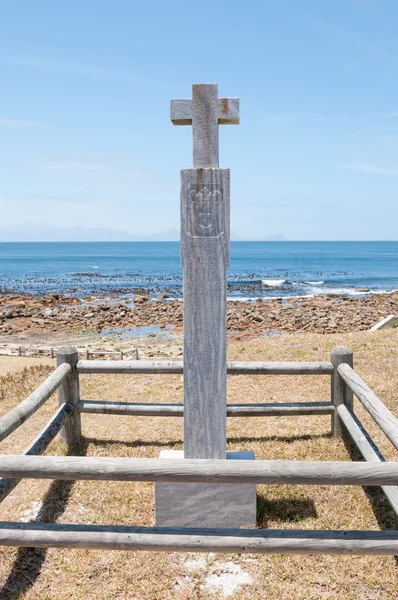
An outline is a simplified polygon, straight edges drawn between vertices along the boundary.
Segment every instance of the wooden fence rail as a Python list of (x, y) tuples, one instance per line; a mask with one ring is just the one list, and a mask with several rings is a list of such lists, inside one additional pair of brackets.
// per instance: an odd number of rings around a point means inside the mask
[[(23, 453), (23, 455), (41, 455), (46, 449), (59, 432), (62, 426), (73, 410), (73, 406), (70, 404), (62, 404), (53, 416), (36, 438)], [(21, 479), (5, 478), (0, 478), (0, 501), (1, 503), (13, 489), (17, 486)]]
[(102, 356), (109, 355), (115, 355), (119, 356), (122, 361), (124, 357), (124, 354), (128, 354), (122, 350), (118, 351), (110, 350), (94, 350), (86, 349), (85, 356), (86, 354), (86, 360), (89, 360), (90, 356), (98, 355)]
[[(5, 356), (23, 356), (25, 352), (40, 354), (47, 353), (51, 358), (55, 358), (58, 348), (42, 346), (24, 346), (16, 344), (0, 344), (0, 355)], [(134, 356), (138, 361), (139, 357), (139, 351), (137, 347), (121, 350), (104, 349), (102, 350), (80, 349), (78, 353), (84, 355), (88, 361), (91, 355), (118, 355), (122, 361), (127, 356)]]
[(342, 378), (346, 384), (352, 391), (375, 421), (397, 450), (398, 450), (398, 420), (384, 404), (367, 385), (355, 371), (348, 364), (340, 364), (337, 369), (338, 373)]
[[(249, 362), (243, 362), (233, 361), (227, 363), (227, 374), (233, 375), (330, 375), (334, 372), (334, 368), (331, 362)], [(183, 374), (183, 363), (180, 361), (141, 361), (137, 362), (123, 361), (93, 361), (79, 360), (77, 364), (77, 373), (84, 373), (143, 374)]]
[(23, 352), (44, 353), (48, 353), (52, 359), (54, 358), (56, 353), (56, 348), (43, 346), (38, 347), (30, 346), (23, 346), (16, 344), (0, 344), (0, 355), (16, 356), (13, 352), (14, 350), (17, 356), (23, 356)]
[[(226, 404), (226, 413), (228, 417), (292, 416), (305, 415), (326, 415), (334, 413), (334, 405), (330, 402), (293, 402), (289, 403), (235, 404)], [(77, 408), (81, 413), (140, 416), (182, 417), (184, 413), (184, 404), (165, 404), (121, 402), (111, 402), (91, 400), (82, 400), (77, 403)]]
[[(354, 443), (366, 461), (386, 462), (382, 454), (356, 416), (353, 412), (351, 408), (341, 404), (337, 409), (339, 415)], [(392, 486), (382, 486), (382, 489), (393, 511), (398, 515), (398, 487)]]
[(64, 379), (71, 371), (71, 366), (65, 363), (55, 369), (43, 383), (31, 394), (24, 400), (0, 419), (0, 441), (3, 440), (23, 423), (46, 402), (62, 383)]
[(29, 523), (0, 523), (0, 545), (6, 546), (83, 548), (96, 549), (142, 551), (216, 552), (231, 553), (293, 554), (398, 555), (398, 531), (303, 530), (290, 530), (212, 529), (139, 527)]
[(36, 456), (0, 455), (0, 476), (15, 478), (86, 480), (172, 482), (251, 484), (342, 485), (371, 486), (398, 485), (398, 462), (345, 462), (270, 460), (245, 461), (234, 460), (177, 459), (125, 458), (60, 456)]

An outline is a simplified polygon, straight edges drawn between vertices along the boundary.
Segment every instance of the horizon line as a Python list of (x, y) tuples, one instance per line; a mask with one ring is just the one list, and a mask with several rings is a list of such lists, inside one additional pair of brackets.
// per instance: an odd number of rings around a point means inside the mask
[[(180, 240), (153, 240), (147, 239), (149, 240), (23, 240), (12, 240), (4, 241), (0, 240), (0, 244), (33, 244), (37, 243), (44, 244), (65, 243), (69, 244), (80, 243), (107, 243), (111, 244), (130, 243), (180, 243)], [(250, 242), (261, 243), (274, 243), (278, 244), (285, 243), (364, 243), (394, 243), (398, 242), (398, 239), (391, 239), (385, 240), (381, 239), (377, 240), (362, 239), (358, 240), (347, 239), (341, 240), (332, 239), (318, 240), (278, 240), (256, 239), (240, 239), (238, 240), (230, 240), (230, 243), (246, 243)]]

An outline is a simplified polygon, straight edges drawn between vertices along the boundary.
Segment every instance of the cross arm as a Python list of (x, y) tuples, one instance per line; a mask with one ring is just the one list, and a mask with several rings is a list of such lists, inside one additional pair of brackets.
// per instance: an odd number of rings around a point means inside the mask
[[(171, 120), (174, 125), (192, 125), (192, 99), (172, 99), (170, 106), (170, 116)], [(218, 98), (218, 124), (239, 124), (239, 98)]]
[(170, 105), (170, 119), (174, 125), (192, 125), (192, 114), (191, 99), (172, 99)]
[(239, 98), (221, 98), (217, 100), (219, 104), (219, 109), (218, 120), (219, 124), (239, 124)]

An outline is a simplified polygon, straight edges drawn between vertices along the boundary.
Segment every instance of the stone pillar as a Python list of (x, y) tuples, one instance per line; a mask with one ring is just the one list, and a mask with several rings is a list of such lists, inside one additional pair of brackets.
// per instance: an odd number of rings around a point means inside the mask
[(229, 262), (229, 169), (188, 169), (181, 171), (181, 260), (184, 276), (184, 457), (189, 458), (225, 459), (226, 454), (226, 272)]

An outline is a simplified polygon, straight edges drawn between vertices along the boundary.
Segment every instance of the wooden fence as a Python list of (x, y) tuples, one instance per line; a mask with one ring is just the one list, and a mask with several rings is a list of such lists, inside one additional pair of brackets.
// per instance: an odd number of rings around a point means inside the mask
[[(41, 356), (45, 355), (55, 359), (57, 352), (57, 348), (44, 346), (25, 346), (14, 344), (4, 344), (0, 346), (0, 356), (32, 356), (32, 354)], [(98, 349), (92, 350), (89, 348), (79, 350), (79, 354), (85, 355), (87, 361), (92, 356), (117, 356), (122, 360), (128, 356), (133, 357), (137, 360), (139, 360), (139, 351), (137, 347), (122, 350), (102, 349)]]
[[(149, 404), (80, 399), (79, 376), (86, 373), (154, 374), (183, 374), (182, 362), (156, 361), (94, 361), (80, 360), (76, 348), (64, 348), (58, 351), (56, 369), (36, 391), (0, 419), (0, 441), (4, 439), (47, 401), (58, 388), (59, 408), (43, 430), (22, 455), (0, 455), (0, 501), (4, 499), (22, 478), (89, 480), (258, 484), (340, 485), (381, 486), (394, 512), (398, 515), (398, 463), (386, 461), (354, 412), (353, 401), (354, 394), (394, 446), (398, 449), (398, 421), (353, 369), (353, 356), (351, 351), (343, 346), (332, 350), (330, 362), (294, 363), (228, 362), (228, 374), (233, 375), (325, 375), (331, 377), (331, 399), (326, 402), (243, 404), (227, 404), (227, 416), (235, 417), (331, 414), (333, 435), (340, 438), (346, 430), (364, 458), (364, 462), (331, 462), (271, 460), (246, 461), (107, 458), (66, 456), (40, 456), (59, 432), (70, 447), (81, 439), (81, 414), (86, 413), (115, 414), (150, 416), (183, 416), (183, 404)], [(275, 553), (398, 555), (398, 531), (335, 531), (137, 527), (2, 522), (0, 526), (0, 545), (11, 546), (100, 548), (126, 550)]]

